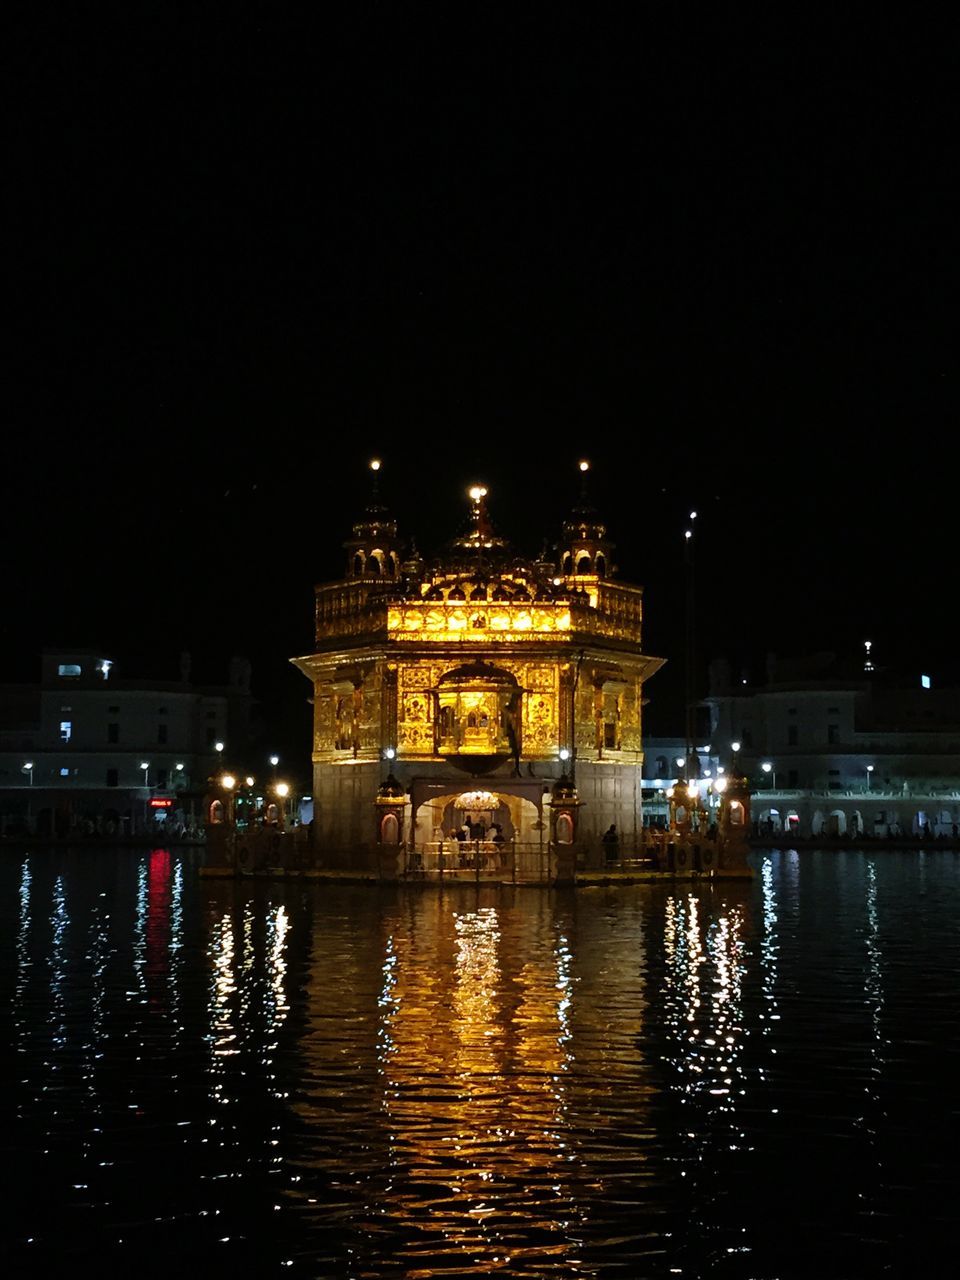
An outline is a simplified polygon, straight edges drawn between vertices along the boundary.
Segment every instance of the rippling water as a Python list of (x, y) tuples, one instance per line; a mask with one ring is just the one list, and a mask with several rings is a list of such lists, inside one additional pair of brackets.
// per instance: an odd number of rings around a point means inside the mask
[(952, 852), (757, 853), (755, 881), (747, 885), (603, 887), (572, 892), (463, 885), (388, 888), (201, 881), (192, 853), (87, 850), (1, 854), (2, 1015), (10, 1065), (3, 1127), (7, 1276), (97, 1269), (108, 1275), (222, 1275), (346, 1277), (587, 1276), (850, 1277), (952, 1274), (934, 1261), (936, 1247), (951, 1239), (957, 1191), (960, 858)]

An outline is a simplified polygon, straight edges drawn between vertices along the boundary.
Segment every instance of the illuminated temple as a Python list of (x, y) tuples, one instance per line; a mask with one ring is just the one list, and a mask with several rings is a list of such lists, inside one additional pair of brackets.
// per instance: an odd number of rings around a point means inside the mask
[(519, 557), (491, 525), (483, 486), (472, 487), (469, 527), (430, 562), (402, 543), (395, 520), (380, 500), (374, 464), (373, 497), (346, 543), (345, 578), (316, 587), (315, 652), (292, 660), (313, 684), (314, 843), (328, 861), (357, 866), (379, 847), (394, 845), (410, 851), (440, 849), (463, 829), (530, 848), (546, 843), (598, 847), (603, 833), (615, 823), (623, 852), (641, 846), (642, 686), (664, 661), (642, 652), (642, 588), (618, 580), (604, 523), (588, 502), (586, 464), (581, 464), (584, 485), (551, 556)]

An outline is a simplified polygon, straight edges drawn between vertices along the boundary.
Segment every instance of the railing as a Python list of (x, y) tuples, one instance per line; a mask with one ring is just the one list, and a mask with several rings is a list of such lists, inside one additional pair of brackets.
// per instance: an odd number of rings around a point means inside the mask
[(531, 882), (548, 882), (552, 879), (555, 860), (548, 843), (499, 842), (475, 840), (468, 841), (434, 840), (406, 849), (404, 856), (404, 875), (408, 877), (451, 878), (457, 880)]

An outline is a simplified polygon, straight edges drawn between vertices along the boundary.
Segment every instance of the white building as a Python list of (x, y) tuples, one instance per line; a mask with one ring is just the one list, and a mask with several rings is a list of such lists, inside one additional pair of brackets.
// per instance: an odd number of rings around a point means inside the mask
[(227, 686), (201, 687), (191, 684), (189, 657), (182, 655), (178, 680), (154, 681), (123, 679), (109, 659), (91, 651), (44, 651), (39, 685), (0, 685), (0, 832), (44, 835), (97, 834), (144, 834), (167, 822), (188, 826), (195, 820), (208, 777), (216, 770), (223, 750), (247, 744), (250, 711), (249, 664), (235, 658)]
[(727, 663), (712, 663), (708, 699), (712, 753), (729, 768), (734, 760), (753, 782), (752, 811), (759, 833), (787, 832), (800, 837), (849, 836), (957, 838), (960, 827), (960, 688), (939, 689), (921, 672), (905, 678), (888, 670), (875, 669), (868, 656), (858, 670), (844, 669), (833, 654), (819, 654), (798, 662), (767, 661), (767, 682), (761, 686), (733, 683)]

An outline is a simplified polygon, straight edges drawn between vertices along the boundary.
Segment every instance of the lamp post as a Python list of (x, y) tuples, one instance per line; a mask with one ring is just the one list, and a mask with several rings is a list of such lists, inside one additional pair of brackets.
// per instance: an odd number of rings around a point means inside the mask
[(866, 789), (868, 793), (871, 788), (871, 775), (875, 767), (872, 763), (865, 766), (866, 772)]
[(286, 825), (287, 809), (287, 800), (290, 790), (289, 785), (285, 782), (279, 782), (275, 784), (274, 790), (279, 802), (278, 808), (279, 812), (281, 829), (285, 829)]
[(769, 778), (772, 772), (772, 781), (771, 790), (776, 790), (776, 773), (774, 765), (769, 761), (765, 761), (761, 763), (761, 769)]
[(149, 789), (149, 771), (150, 763), (144, 760), (139, 766), (144, 773), (144, 787)]
[[(22, 771), (27, 773), (29, 778), (29, 786), (32, 790), (33, 784), (33, 779), (34, 763), (28, 760), (22, 767)], [(27, 807), (26, 824), (29, 833), (32, 821), (32, 808), (30, 795), (28, 792)]]
[(223, 766), (222, 762), (223, 760), (223, 754), (225, 745), (223, 741), (217, 740), (214, 744), (215, 749), (218, 754), (218, 761), (217, 772), (221, 774)]

